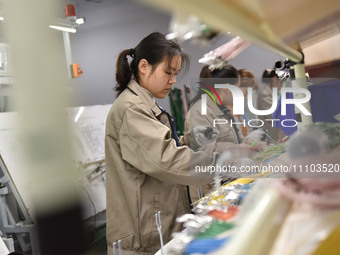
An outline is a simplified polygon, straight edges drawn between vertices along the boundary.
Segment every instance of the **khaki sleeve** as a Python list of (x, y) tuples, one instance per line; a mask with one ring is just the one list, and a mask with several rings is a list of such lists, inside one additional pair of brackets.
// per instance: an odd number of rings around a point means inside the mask
[[(272, 94), (270, 89), (268, 85), (260, 92), (260, 93), (258, 97), (258, 109), (261, 110), (265, 110), (269, 109), (272, 105)], [(262, 129), (269, 133), (269, 134), (274, 140), (278, 140), (279, 138), (279, 133), (280, 129), (278, 128), (272, 127), (272, 125), (270, 121), (266, 121), (266, 119), (273, 119), (272, 113), (268, 115), (259, 115), (257, 119), (261, 119), (264, 123), (262, 127)]]
[(257, 106), (259, 110), (265, 110), (269, 109), (272, 105), (272, 95), (271, 90), (269, 87), (269, 85), (266, 85), (260, 92), (257, 98)]
[(193, 131), (191, 130), (190, 129), (190, 125), (189, 121), (190, 117), (190, 111), (185, 118), (184, 127), (185, 127), (184, 131), (184, 135), (180, 137), (180, 145), (185, 145), (189, 147), (194, 150), (196, 150), (199, 146), (196, 141), (193, 135)]
[(272, 95), (268, 94), (264, 94), (262, 98), (263, 104), (262, 102), (263, 110), (271, 109), (270, 108), (272, 105)]
[(119, 138), (122, 156), (123, 159), (137, 169), (164, 182), (187, 185), (188, 184), (202, 184), (211, 182), (212, 176), (205, 173), (203, 177), (201, 173), (195, 172), (197, 166), (208, 166), (213, 165), (218, 154), (208, 155), (203, 152), (195, 152), (186, 146), (176, 146), (175, 140), (170, 137), (170, 129), (154, 118), (150, 110), (139, 105), (135, 105), (125, 110), (123, 121), (120, 130)]

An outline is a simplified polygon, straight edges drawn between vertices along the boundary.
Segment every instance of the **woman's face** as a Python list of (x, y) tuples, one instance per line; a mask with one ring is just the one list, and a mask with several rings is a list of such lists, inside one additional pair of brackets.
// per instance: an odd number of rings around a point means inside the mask
[(172, 87), (176, 82), (176, 77), (179, 72), (181, 68), (181, 56), (174, 56), (171, 61), (170, 66), (169, 65), (167, 59), (164, 59), (156, 68), (152, 73), (152, 66), (148, 64), (144, 72), (141, 74), (140, 85), (149, 91), (150, 91), (153, 96), (157, 98), (165, 98), (168, 93), (172, 88)]
[[(225, 88), (223, 88), (218, 92), (219, 94), (223, 105), (229, 105), (227, 106), (233, 105), (233, 97), (232, 93), (229, 89)], [(239, 81), (236, 83), (232, 85), (240, 88), (240, 81)], [(247, 93), (246, 91), (244, 92), (242, 88), (241, 89), (244, 95), (245, 92), (246, 92), (245, 96)]]
[(233, 100), (231, 91), (230, 90), (226, 88), (223, 88), (218, 91), (219, 94), (223, 105), (227, 105), (229, 106), (233, 104)]

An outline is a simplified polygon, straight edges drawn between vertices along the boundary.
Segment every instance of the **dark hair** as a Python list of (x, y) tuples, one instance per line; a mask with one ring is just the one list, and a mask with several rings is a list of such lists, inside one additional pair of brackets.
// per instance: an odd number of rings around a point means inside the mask
[[(220, 83), (224, 83), (235, 84), (239, 81), (239, 74), (237, 69), (233, 66), (229, 64), (224, 64), (223, 66), (219, 68), (215, 68), (214, 66), (204, 65), (200, 73), (200, 83), (199, 87), (206, 88), (204, 85), (205, 84), (209, 85), (213, 87), (216, 80), (212, 80), (212, 78), (218, 79), (219, 84)], [(200, 99), (202, 93), (205, 93), (201, 90), (198, 90), (198, 92), (191, 102), (190, 105), (192, 105), (197, 101)]]
[[(183, 52), (178, 42), (174, 40), (170, 40), (166, 39), (165, 35), (158, 32), (154, 32), (149, 35), (140, 41), (140, 42), (135, 48), (123, 50), (119, 55), (116, 64), (116, 78), (117, 84), (115, 88), (117, 92), (117, 97), (126, 89), (128, 84), (132, 78), (135, 78), (138, 83), (139, 81), (138, 70), (138, 66), (141, 59), (146, 59), (152, 67), (152, 73), (158, 65), (166, 58), (169, 65), (171, 65), (171, 61), (174, 56), (180, 56), (182, 61), (182, 67), (184, 63), (185, 70), (188, 70), (189, 64), (189, 58), (187, 54)], [(129, 65), (128, 58), (129, 56), (133, 58)]]
[(239, 78), (238, 70), (233, 66), (229, 64), (224, 64), (223, 66), (219, 68), (215, 68), (214, 66), (205, 65), (202, 69), (200, 73), (200, 77), (201, 79), (210, 78), (225, 78), (229, 80), (229, 83), (234, 84), (238, 82)]
[(277, 77), (278, 79), (278, 77), (274, 69), (268, 69), (264, 70), (264, 71), (262, 75), (262, 83), (269, 84), (271, 83), (272, 79), (272, 78)]

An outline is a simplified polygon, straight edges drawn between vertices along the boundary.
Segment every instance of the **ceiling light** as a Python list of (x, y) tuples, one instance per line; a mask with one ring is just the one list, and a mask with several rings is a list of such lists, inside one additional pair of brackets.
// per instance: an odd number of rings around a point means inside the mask
[(0, 16), (0, 21), (4, 21), (4, 17)]
[(194, 32), (189, 32), (187, 33), (183, 36), (184, 40), (188, 40), (192, 38), (194, 34)]
[(76, 29), (75, 28), (71, 28), (59, 26), (50, 25), (49, 27), (55, 29), (67, 32), (76, 33)]
[(166, 35), (166, 39), (169, 40), (176, 38), (176, 33), (172, 32), (173, 33), (170, 33)]

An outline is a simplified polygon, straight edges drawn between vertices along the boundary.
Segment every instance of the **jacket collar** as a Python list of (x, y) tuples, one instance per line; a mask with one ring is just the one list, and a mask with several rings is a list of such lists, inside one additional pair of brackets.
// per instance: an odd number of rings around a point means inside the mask
[(223, 114), (223, 113), (218, 105), (216, 105), (214, 101), (209, 97), (207, 95), (207, 105), (208, 107), (212, 112), (215, 117), (222, 116)]
[(155, 116), (159, 116), (162, 112), (154, 99), (153, 95), (146, 89), (145, 89), (138, 84), (135, 80), (131, 79), (128, 85), (128, 88), (134, 93), (141, 98), (142, 101), (148, 106), (149, 106), (155, 115)]

